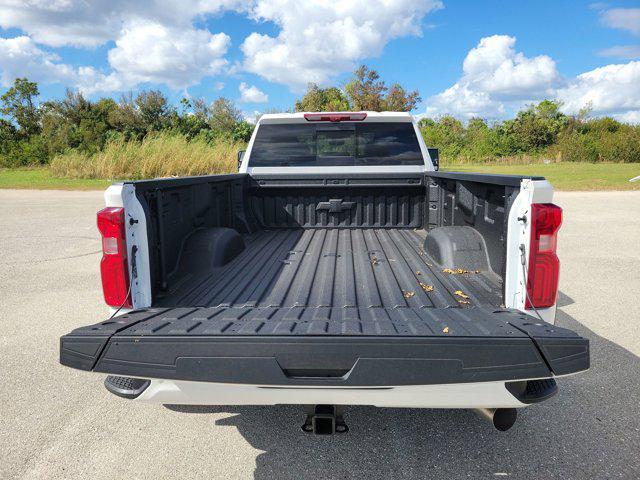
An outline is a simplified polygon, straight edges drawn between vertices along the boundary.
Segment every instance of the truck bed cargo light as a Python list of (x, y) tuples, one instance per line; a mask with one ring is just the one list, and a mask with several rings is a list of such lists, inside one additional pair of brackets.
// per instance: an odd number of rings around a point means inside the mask
[(324, 113), (310, 113), (304, 114), (305, 120), (310, 121), (328, 121), (332, 122), (351, 121), (362, 121), (367, 117), (367, 113), (363, 112), (351, 113), (353, 112), (328, 112)]

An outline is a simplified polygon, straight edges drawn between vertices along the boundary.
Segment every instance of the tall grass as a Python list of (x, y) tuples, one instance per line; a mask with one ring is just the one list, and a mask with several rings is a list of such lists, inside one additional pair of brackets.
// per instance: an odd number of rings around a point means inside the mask
[(455, 156), (440, 156), (440, 162), (443, 167), (459, 165), (521, 165), (542, 164), (557, 163), (561, 161), (561, 157), (556, 152), (545, 152), (547, 153), (525, 154), (497, 157), (486, 157), (478, 158), (470, 156), (461, 155)]
[(121, 136), (110, 140), (102, 151), (90, 156), (73, 151), (54, 157), (50, 166), (53, 175), (61, 177), (91, 179), (138, 179), (177, 176), (228, 173), (237, 171), (237, 151), (244, 148), (244, 144), (225, 141), (209, 143), (202, 139), (187, 140), (184, 136), (178, 134), (161, 133), (148, 136), (142, 141), (125, 141)]

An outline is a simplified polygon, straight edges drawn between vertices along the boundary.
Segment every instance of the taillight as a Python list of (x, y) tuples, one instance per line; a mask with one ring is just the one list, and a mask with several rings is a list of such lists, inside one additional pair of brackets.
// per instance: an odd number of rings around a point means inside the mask
[(556, 254), (557, 234), (562, 222), (562, 209), (555, 204), (532, 204), (531, 219), (531, 236), (527, 284), (527, 288), (531, 302), (528, 297), (524, 308), (547, 308), (553, 306), (556, 302), (558, 290), (559, 272), (560, 263)]
[(304, 114), (305, 120), (310, 121), (328, 121), (332, 122), (349, 121), (362, 121), (367, 117), (367, 113), (363, 112), (352, 113), (348, 112), (328, 112), (324, 113), (308, 113)]
[(103, 256), (100, 264), (102, 283), (105, 302), (112, 307), (119, 307), (132, 308), (131, 296), (129, 290), (129, 278), (125, 234), (124, 209), (120, 207), (107, 207), (97, 213), (97, 224), (102, 237), (102, 246)]

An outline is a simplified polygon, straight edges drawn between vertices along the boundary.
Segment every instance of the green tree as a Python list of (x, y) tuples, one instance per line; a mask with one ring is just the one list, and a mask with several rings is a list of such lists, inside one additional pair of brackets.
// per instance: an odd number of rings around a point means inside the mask
[(407, 92), (404, 87), (396, 83), (389, 88), (389, 89), (383, 103), (383, 109), (389, 111), (401, 111), (408, 112), (414, 109), (422, 100), (417, 89), (411, 92)]
[(352, 109), (357, 111), (361, 110), (380, 111), (384, 110), (384, 98), (387, 88), (384, 81), (380, 80), (380, 76), (378, 72), (370, 69), (363, 64), (355, 70), (352, 80), (344, 87)]
[(172, 113), (174, 118), (172, 123), (177, 131), (184, 135), (190, 140), (197, 136), (202, 132), (210, 130), (209, 121), (210, 112), (209, 107), (205, 100), (201, 98), (193, 99), (184, 98), (180, 100), (182, 111), (179, 115), (175, 109)]
[(381, 80), (378, 72), (363, 65), (355, 70), (352, 80), (344, 87), (350, 104), (353, 110), (390, 111), (410, 111), (414, 109), (421, 100), (418, 90), (409, 92), (399, 84), (395, 82), (389, 89), (386, 85), (385, 82)]
[(142, 122), (145, 126), (147, 133), (153, 131), (159, 131), (168, 127), (170, 123), (170, 118), (171, 110), (169, 107), (167, 98), (163, 93), (157, 90), (143, 91), (136, 96), (135, 103)]
[(14, 85), (10, 88), (0, 97), (2, 104), (0, 112), (15, 121), (19, 128), (18, 132), (21, 137), (27, 138), (40, 132), (40, 113), (36, 100), (39, 94), (37, 83), (31, 82), (25, 78), (18, 78), (14, 81)]
[(209, 124), (214, 136), (228, 138), (232, 138), (234, 129), (237, 123), (243, 119), (242, 115), (231, 100), (224, 97), (220, 97), (211, 104), (210, 111)]
[(295, 111), (300, 112), (349, 111), (350, 107), (348, 100), (345, 95), (340, 89), (333, 87), (322, 89), (317, 84), (310, 83), (304, 96), (295, 102)]
[(10, 122), (4, 119), (0, 119), (0, 147), (1, 147), (17, 140), (17, 130), (15, 126)]
[(11, 166), (11, 153), (18, 141), (17, 129), (11, 122), (0, 118), (0, 166)]
[(137, 107), (132, 93), (130, 93), (121, 96), (120, 100), (114, 109), (109, 114), (109, 122), (113, 127), (115, 131), (123, 134), (126, 140), (135, 139), (142, 139), (147, 132), (146, 125)]
[(515, 119), (505, 121), (500, 128), (501, 134), (505, 136), (505, 143), (512, 153), (537, 152), (555, 142), (560, 132), (568, 123), (568, 117), (560, 112), (561, 103), (548, 100), (545, 100), (536, 105), (531, 105), (527, 108), (518, 112)]
[(254, 129), (254, 125), (250, 123), (245, 120), (241, 120), (235, 124), (232, 134), (232, 139), (235, 141), (240, 141), (247, 142), (249, 141)]
[(65, 98), (59, 101), (55, 100), (45, 102), (42, 107), (42, 135), (46, 142), (48, 151), (51, 156), (69, 149), (76, 149), (88, 153), (94, 153), (102, 149), (109, 134), (113, 127), (109, 121), (109, 114), (116, 107), (116, 103), (110, 98), (104, 98), (96, 102), (89, 101), (81, 93), (67, 90)]

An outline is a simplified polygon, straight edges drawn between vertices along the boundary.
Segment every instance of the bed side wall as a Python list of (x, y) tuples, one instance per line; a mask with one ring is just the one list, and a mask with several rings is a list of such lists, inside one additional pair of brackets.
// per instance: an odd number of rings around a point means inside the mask
[(246, 174), (235, 174), (169, 179), (161, 179), (133, 182), (138, 199), (145, 211), (150, 249), (149, 250), (152, 290), (166, 289), (177, 273), (181, 254), (184, 250), (187, 239), (195, 232), (204, 229), (218, 227), (228, 227), (242, 232), (247, 229), (242, 198)]
[(481, 175), (482, 174), (462, 174), (434, 172), (426, 176), (428, 203), (428, 214), (425, 228), (429, 231), (439, 227), (460, 226), (472, 227), (482, 238), (488, 259), (490, 269), (504, 280), (506, 264), (506, 246), (509, 212), (512, 204), (519, 192), (521, 177)]

